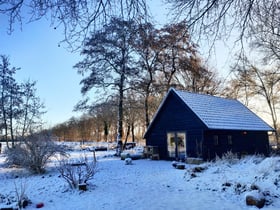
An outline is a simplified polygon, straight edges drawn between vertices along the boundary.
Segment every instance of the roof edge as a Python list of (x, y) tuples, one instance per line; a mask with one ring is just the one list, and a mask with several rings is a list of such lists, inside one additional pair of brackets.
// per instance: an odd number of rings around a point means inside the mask
[[(171, 87), (167, 92), (161, 102), (157, 110), (153, 116), (153, 117), (143, 136), (143, 138), (146, 138), (148, 133), (149, 133), (151, 128), (154, 124), (155, 120), (156, 120), (159, 113), (162, 109), (167, 99), (170, 95), (170, 94), (174, 93), (178, 98), (180, 100), (190, 109), (205, 126), (207, 129), (211, 130), (222, 129), (220, 128), (215, 128), (206, 123), (195, 111), (193, 111), (192, 107), (189, 106), (179, 93), (182, 90), (176, 90), (175, 88)], [(243, 128), (246, 130), (257, 131), (270, 131), (275, 132), (275, 129), (267, 123), (255, 113), (242, 103), (239, 100), (235, 99), (224, 98), (210, 95), (208, 96), (215, 97), (227, 100), (232, 100), (237, 102), (242, 106), (246, 108), (252, 114), (260, 120), (266, 125), (268, 129), (260, 129), (262, 130), (256, 129), (249, 129)], [(232, 129), (235, 130), (240, 130), (238, 129)], [(206, 95), (204, 94), (199, 94), (202, 95)], [(200, 93), (196, 93), (194, 94), (198, 94)]]
[[(173, 88), (174, 93), (180, 98), (180, 100), (184, 101), (183, 102), (191, 111), (197, 118), (198, 119), (200, 120), (203, 125), (205, 125), (205, 127), (209, 129), (209, 125), (204, 121), (203, 122), (203, 118), (202, 120), (201, 117), (195, 112), (193, 110), (185, 101), (179, 93), (180, 90), (177, 90)], [(191, 93), (194, 94), (200, 94), (198, 93)], [(202, 95), (201, 93), (200, 95)]]
[(177, 96), (178, 94), (176, 92), (175, 88), (171, 87), (165, 95), (160, 104), (156, 112), (153, 116), (152, 120), (149, 125), (144, 134), (143, 138), (147, 137), (146, 136), (146, 135), (154, 123), (154, 121), (156, 118), (158, 114), (162, 108), (163, 104), (164, 104), (168, 97), (171, 93), (172, 92), (176, 93)]

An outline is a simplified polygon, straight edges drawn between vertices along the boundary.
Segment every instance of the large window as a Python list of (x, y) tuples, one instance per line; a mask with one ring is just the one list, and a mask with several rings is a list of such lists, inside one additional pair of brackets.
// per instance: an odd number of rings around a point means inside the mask
[(179, 158), (179, 159), (187, 157), (186, 156), (186, 134), (183, 132), (168, 132), (167, 135), (167, 139), (168, 151), (169, 157), (175, 158)]

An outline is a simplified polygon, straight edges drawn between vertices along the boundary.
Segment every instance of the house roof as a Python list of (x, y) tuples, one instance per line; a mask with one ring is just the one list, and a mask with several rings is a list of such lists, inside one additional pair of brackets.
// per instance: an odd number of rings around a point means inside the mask
[(154, 118), (155, 119), (165, 101), (172, 92), (176, 94), (183, 101), (187, 107), (189, 107), (200, 120), (206, 125), (208, 129), (240, 130), (263, 131), (270, 131), (275, 130), (271, 127), (239, 101), (238, 100), (230, 99), (223, 98), (209, 95), (193, 93), (178, 90), (171, 88), (167, 94), (165, 98), (161, 104)]
[(209, 129), (223, 129), (246, 130), (254, 130), (265, 131), (274, 130), (271, 127), (239, 101), (238, 100), (222, 98), (209, 95), (190, 93), (191, 92), (180, 91), (173, 89), (173, 90), (193, 112), (202, 120)]

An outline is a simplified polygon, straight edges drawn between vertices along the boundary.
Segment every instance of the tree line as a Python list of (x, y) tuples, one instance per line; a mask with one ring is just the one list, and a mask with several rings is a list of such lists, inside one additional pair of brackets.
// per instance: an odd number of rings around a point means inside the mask
[[(49, 16), (54, 29), (62, 27), (65, 37), (62, 41), (67, 44), (73, 49), (82, 49), (83, 60), (74, 66), (83, 77), (82, 83), (82, 94), (90, 97), (83, 100), (76, 106), (76, 110), (85, 110), (88, 116), (96, 118), (98, 107), (111, 107), (109, 112), (116, 122), (101, 122), (109, 136), (114, 126), (114, 131), (120, 139), (126, 138), (128, 132), (123, 130), (134, 130), (139, 120), (144, 129), (149, 125), (152, 114), (169, 86), (193, 91), (226, 96), (240, 99), (247, 105), (254, 108), (256, 98), (263, 101), (266, 110), (271, 119), (273, 127), (278, 131), (279, 91), (279, 19), (280, 9), (278, 0), (261, 1), (241, 0), (227, 0), (223, 1), (195, 0), (186, 1), (174, 0), (164, 0), (165, 3), (171, 5), (172, 12), (175, 16), (173, 23), (156, 30), (153, 25), (149, 23), (149, 9), (146, 1), (85, 0), (79, 1), (49, 1), (31, 0), (9, 1), (3, 0), (0, 6), (0, 14), (6, 15), (9, 19), (8, 32), (12, 32), (16, 22), (22, 23), (24, 15), (31, 22)], [(234, 37), (234, 46), (239, 46), (236, 57), (232, 59), (231, 76), (223, 85), (215, 73), (205, 66), (198, 54), (198, 47), (190, 40), (196, 40), (195, 43), (209, 43), (210, 51), (218, 40), (226, 41)], [(139, 110), (141, 117), (136, 114), (135, 110)], [(184, 20), (183, 22), (176, 22), (174, 20)], [(97, 94), (92, 90), (98, 90)]]
[[(280, 78), (276, 70), (261, 70), (254, 66), (245, 58), (236, 58), (236, 63), (231, 68), (231, 78), (225, 81), (214, 71), (210, 69), (199, 55), (198, 46), (192, 42), (185, 21), (170, 24), (158, 29), (151, 23), (140, 24), (136, 22), (113, 18), (109, 24), (91, 34), (91, 38), (86, 39), (81, 55), (85, 58), (73, 67), (84, 77), (81, 81), (82, 87), (81, 91), (85, 98), (78, 103), (75, 109), (84, 111), (88, 114), (78, 119), (72, 119), (55, 127), (55, 133), (68, 128), (73, 132), (76, 128), (75, 137), (67, 134), (68, 138), (84, 140), (89, 139), (114, 141), (118, 138), (125, 141), (129, 139), (133, 141), (141, 139), (162, 99), (170, 87), (186, 90), (192, 92), (223, 96), (240, 100), (248, 106), (249, 102), (256, 103), (253, 98), (260, 97), (270, 114), (273, 126), (277, 131), (278, 125), (276, 109), (279, 105), (277, 94)], [(88, 131), (87, 137), (81, 134), (86, 126), (92, 126)], [(73, 120), (79, 125), (71, 127)]]
[[(158, 29), (151, 23), (140, 24), (131, 20), (127, 21), (117, 18), (112, 18), (111, 22), (100, 29), (91, 34), (91, 38), (86, 39), (81, 55), (85, 58), (73, 67), (84, 77), (81, 81), (82, 87), (81, 91), (85, 98), (76, 105), (76, 110), (84, 110), (100, 123), (95, 123), (95, 135), (96, 140), (100, 134), (100, 127), (103, 132), (103, 139), (108, 137), (109, 134), (114, 133), (109, 138), (126, 140), (130, 134), (132, 139), (140, 137), (150, 122), (151, 118), (158, 106), (160, 101), (166, 92), (170, 87), (174, 87), (184, 89), (195, 92), (202, 92), (210, 94), (216, 94), (220, 83), (214, 72), (210, 70), (203, 64), (202, 60), (198, 55), (197, 46), (191, 41), (184, 22), (167, 25), (162, 28)], [(68, 122), (70, 128), (72, 120)], [(95, 97), (91, 98), (88, 95)], [(113, 120), (109, 118), (118, 119)]]

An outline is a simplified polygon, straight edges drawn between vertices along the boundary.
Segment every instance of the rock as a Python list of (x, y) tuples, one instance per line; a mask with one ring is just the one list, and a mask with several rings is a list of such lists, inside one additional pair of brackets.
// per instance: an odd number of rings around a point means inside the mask
[(172, 165), (175, 169), (176, 167), (178, 163), (179, 162), (174, 161), (173, 160)]
[(126, 152), (123, 152), (119, 155), (121, 156), (121, 160), (125, 160), (126, 158), (130, 158), (130, 154)]
[(131, 165), (132, 163), (132, 159), (130, 158), (125, 158), (124, 163), (125, 161), (125, 165)]
[(265, 204), (265, 198), (259, 195), (255, 196), (257, 195), (247, 195), (246, 198), (246, 204), (249, 206), (255, 206), (259, 208), (263, 208)]
[(202, 163), (203, 163), (203, 159), (201, 158), (187, 158), (186, 161), (187, 164), (193, 164), (198, 165)]
[(194, 173), (191, 173), (191, 178), (194, 178), (198, 176)]
[(206, 168), (202, 167), (197, 166), (199, 167), (194, 167), (193, 170), (193, 172), (201, 172), (205, 170), (205, 169)]
[(185, 163), (174, 161), (173, 160), (172, 165), (173, 167), (177, 169), (185, 169)]
[(185, 164), (179, 163), (176, 165), (176, 169), (185, 169)]
[(257, 185), (253, 184), (250, 186), (251, 191), (252, 190), (260, 190), (260, 189)]
[(232, 184), (228, 182), (226, 182), (221, 185), (227, 187), (233, 186), (232, 185)]

